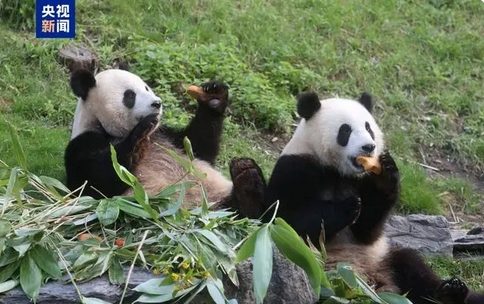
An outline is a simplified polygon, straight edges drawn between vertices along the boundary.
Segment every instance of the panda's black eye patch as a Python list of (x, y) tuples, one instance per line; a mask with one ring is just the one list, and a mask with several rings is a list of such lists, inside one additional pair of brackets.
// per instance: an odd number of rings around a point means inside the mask
[(365, 124), (365, 127), (368, 132), (374, 141), (375, 137), (373, 130), (372, 130), (370, 125), (367, 121)]
[(352, 127), (347, 124), (342, 124), (339, 129), (337, 137), (337, 142), (339, 145), (344, 147), (348, 144), (350, 136), (352, 132)]
[(124, 92), (123, 101), (123, 103), (126, 107), (130, 109), (134, 107), (136, 98), (136, 93), (132, 90), (129, 89)]

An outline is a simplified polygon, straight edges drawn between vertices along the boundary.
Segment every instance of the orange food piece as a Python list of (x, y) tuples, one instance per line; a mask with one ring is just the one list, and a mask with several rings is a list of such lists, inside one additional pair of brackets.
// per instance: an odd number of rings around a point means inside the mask
[(78, 236), (78, 240), (80, 241), (84, 241), (90, 238), (94, 238), (100, 241), (101, 243), (102, 239), (102, 238), (98, 236), (87, 233), (83, 233)]
[(373, 172), (376, 174), (381, 174), (381, 169), (382, 171), (381, 165), (379, 162), (378, 157), (358, 156), (356, 159), (364, 168), (366, 172)]
[(125, 242), (125, 239), (123, 238), (116, 238), (114, 243), (115, 243), (116, 246), (120, 247), (124, 246)]
[(192, 85), (187, 88), (187, 92), (192, 98), (197, 99), (201, 96), (205, 95), (205, 93), (202, 88), (199, 87), (194, 85)]

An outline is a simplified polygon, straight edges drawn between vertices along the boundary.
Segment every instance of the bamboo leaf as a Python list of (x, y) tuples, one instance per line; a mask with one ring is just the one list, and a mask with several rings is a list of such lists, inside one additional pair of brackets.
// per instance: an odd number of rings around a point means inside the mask
[(247, 259), (253, 255), (254, 253), (257, 236), (261, 228), (260, 228), (255, 231), (245, 240), (243, 244), (240, 248), (235, 259), (235, 263), (238, 263)]
[(256, 239), (255, 246), (253, 264), (253, 272), (254, 292), (257, 303), (262, 303), (267, 291), (270, 281), (272, 274), (273, 255), (272, 250), (271, 240), (268, 225), (264, 225), (260, 230), (258, 234)]
[(20, 284), (23, 290), (27, 295), (30, 298), (35, 301), (39, 294), (42, 280), (42, 274), (41, 270), (29, 253), (22, 259), (20, 266)]
[(352, 288), (356, 288), (358, 285), (354, 271), (352, 270), (350, 265), (347, 265), (343, 263), (338, 263), (337, 268), (337, 270), (340, 275), (346, 284)]
[(12, 227), (9, 221), (4, 220), (0, 219), (0, 238), (2, 238), (6, 236), (7, 234), (11, 232)]
[[(281, 253), (288, 259), (295, 264), (301, 267), (306, 273), (313, 289), (317, 295), (319, 295), (323, 274), (322, 270), (314, 255), (309, 248), (286, 222), (279, 218), (275, 218), (275, 224), (271, 226), (271, 235), (275, 244)], [(328, 281), (325, 287), (332, 288)]]
[(119, 215), (119, 209), (118, 205), (116, 201), (101, 199), (95, 211), (100, 222), (103, 226), (106, 226), (111, 224), (115, 222), (117, 219)]
[(39, 245), (35, 245), (30, 252), (31, 256), (37, 265), (45, 272), (54, 278), (59, 280), (62, 279), (62, 273), (60, 268), (56, 260), (53, 255), (53, 252), (46, 249)]
[(153, 295), (163, 295), (172, 294), (174, 290), (175, 286), (175, 284), (167, 285), (161, 285), (164, 279), (165, 278), (154, 278), (140, 284), (135, 287), (134, 290), (138, 292)]
[(12, 276), (19, 267), (20, 265), (20, 260), (14, 262), (9, 264), (2, 268), (0, 268), (0, 282), (4, 282), (11, 278)]
[(223, 290), (220, 290), (213, 278), (210, 278), (207, 282), (207, 289), (213, 301), (217, 304), (224, 304), (226, 303), (225, 298), (223, 294)]
[(10, 280), (2, 283), (0, 283), (0, 294), (8, 291), (18, 286), (19, 282), (18, 280)]
[(96, 298), (95, 298), (89, 297), (91, 298), (82, 297), (83, 303), (86, 304), (110, 304), (112, 303)]
[(193, 154), (192, 146), (190, 141), (188, 137), (185, 136), (183, 139), (183, 143), (185, 151), (191, 162), (192, 161), (195, 159), (195, 158)]
[(136, 216), (142, 218), (146, 219), (150, 218), (150, 214), (138, 205), (132, 202), (123, 199), (119, 199), (117, 200), (116, 201), (119, 208), (119, 209), (128, 214)]
[(110, 283), (113, 284), (122, 284), (125, 282), (125, 278), (122, 266), (119, 260), (115, 255), (111, 260), (111, 262), (108, 273)]
[(22, 168), (22, 169), (27, 170), (27, 163), (25, 153), (20, 143), (20, 142), (17, 131), (8, 121), (5, 121), (9, 129), (10, 135), (12, 142), (12, 149), (17, 160), (18, 165)]
[(382, 293), (378, 293), (378, 296), (385, 301), (390, 304), (412, 304), (412, 302), (404, 296), (392, 293), (386, 292), (380, 292)]

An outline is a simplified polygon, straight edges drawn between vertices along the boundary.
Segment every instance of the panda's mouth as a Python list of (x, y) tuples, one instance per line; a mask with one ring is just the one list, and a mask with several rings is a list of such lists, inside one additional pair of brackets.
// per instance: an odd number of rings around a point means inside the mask
[(363, 166), (358, 162), (356, 157), (350, 157), (350, 161), (355, 168), (360, 170), (364, 170)]

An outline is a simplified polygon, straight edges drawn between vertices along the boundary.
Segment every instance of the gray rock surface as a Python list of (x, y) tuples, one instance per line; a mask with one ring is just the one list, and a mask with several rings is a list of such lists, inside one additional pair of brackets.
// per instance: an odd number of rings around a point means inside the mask
[(431, 216), (416, 214), (405, 216), (391, 216), (385, 225), (385, 232), (391, 245), (413, 248), (426, 255), (437, 256), (444, 256), (453, 257), (453, 241), (448, 221), (442, 216)]
[[(271, 304), (282, 304), (286, 303), (311, 304), (317, 301), (304, 271), (287, 260), (274, 248), (273, 274), (264, 303)], [(252, 261), (248, 260), (236, 265), (240, 284), (238, 288), (231, 283), (229, 279), (224, 280), (225, 293), (228, 299), (236, 298), (239, 304), (255, 304), (252, 282)], [(81, 303), (73, 285), (52, 281), (42, 287), (36, 304), (76, 304)], [(110, 285), (108, 277), (105, 276), (77, 285), (83, 297), (95, 297), (111, 303), (118, 303), (123, 291), (123, 286)], [(0, 296), (0, 304), (28, 304), (32, 303), (25, 295), (21, 289), (18, 287)], [(131, 275), (129, 287), (133, 287), (156, 276), (148, 271), (137, 268)], [(133, 303), (139, 295), (128, 288), (123, 304)], [(198, 304), (213, 303), (208, 297), (202, 295), (196, 298), (192, 303)]]

